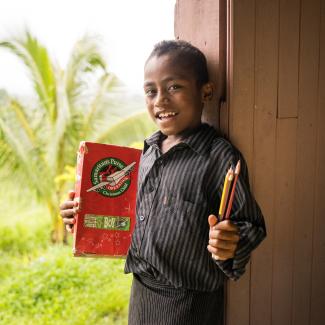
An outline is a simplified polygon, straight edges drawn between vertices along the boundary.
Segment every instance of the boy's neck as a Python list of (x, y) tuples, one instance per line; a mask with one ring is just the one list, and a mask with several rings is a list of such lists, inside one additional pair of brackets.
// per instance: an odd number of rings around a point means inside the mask
[(160, 147), (162, 153), (165, 153), (173, 147), (180, 143), (192, 134), (196, 132), (197, 130), (202, 124), (199, 125), (199, 126), (194, 129), (188, 129), (182, 132), (181, 134), (169, 135), (165, 138), (162, 141)]
[(161, 152), (164, 153), (165, 153), (173, 147), (182, 141), (182, 138), (177, 137), (173, 136), (168, 136), (168, 137), (162, 140), (160, 147)]

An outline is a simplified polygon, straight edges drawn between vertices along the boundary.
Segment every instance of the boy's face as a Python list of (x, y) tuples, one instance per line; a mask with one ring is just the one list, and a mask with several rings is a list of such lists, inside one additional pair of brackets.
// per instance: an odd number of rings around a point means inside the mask
[(176, 61), (173, 55), (166, 54), (158, 57), (154, 56), (147, 63), (144, 70), (144, 90), (148, 112), (163, 134), (168, 135), (182, 135), (182, 133), (195, 128), (200, 125), (204, 99), (203, 87), (199, 87), (191, 69), (186, 69)]

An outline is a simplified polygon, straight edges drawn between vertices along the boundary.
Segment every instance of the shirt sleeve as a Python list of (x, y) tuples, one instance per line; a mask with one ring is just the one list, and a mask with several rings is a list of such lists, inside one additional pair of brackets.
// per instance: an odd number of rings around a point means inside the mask
[(230, 259), (223, 261), (214, 260), (221, 270), (231, 279), (236, 280), (245, 273), (245, 267), (249, 260), (252, 250), (254, 250), (266, 236), (266, 231), (264, 219), (261, 211), (250, 190), (248, 174), (246, 162), (240, 153), (233, 149), (229, 154), (226, 153), (228, 163), (227, 166), (223, 166), (224, 171), (221, 178), (222, 182), (218, 185), (217, 198), (214, 202), (220, 202), (223, 185), (224, 177), (231, 162), (235, 166), (238, 160), (240, 159), (241, 165), (241, 170), (237, 181), (232, 209), (230, 216), (230, 220), (238, 227), (240, 239), (234, 257)]

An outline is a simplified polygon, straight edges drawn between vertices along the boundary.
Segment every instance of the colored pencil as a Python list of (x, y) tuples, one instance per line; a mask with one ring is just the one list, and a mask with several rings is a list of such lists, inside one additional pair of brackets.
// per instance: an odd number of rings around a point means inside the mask
[(226, 205), (228, 200), (229, 192), (233, 178), (233, 174), (234, 174), (232, 166), (228, 171), (225, 178), (222, 194), (219, 210), (219, 218), (220, 222), (222, 220), (226, 209)]
[(235, 190), (238, 178), (240, 171), (240, 160), (238, 160), (235, 170), (235, 176), (231, 192), (230, 196), (226, 213), (225, 219), (229, 219), (230, 213), (232, 208), (233, 200), (234, 200)]

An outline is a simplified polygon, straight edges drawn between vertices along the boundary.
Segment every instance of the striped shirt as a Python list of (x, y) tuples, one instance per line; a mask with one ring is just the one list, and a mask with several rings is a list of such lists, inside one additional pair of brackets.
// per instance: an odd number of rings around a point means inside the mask
[[(160, 150), (160, 143), (165, 137), (159, 130), (145, 141), (140, 166), (136, 212), (136, 224), (126, 262), (125, 269), (126, 274), (132, 272), (142, 277), (154, 279), (158, 284), (180, 288), (201, 291), (215, 291), (222, 285), (225, 276), (236, 280), (243, 274), (251, 252), (263, 239), (266, 235), (264, 220), (261, 211), (253, 197), (250, 191), (246, 164), (239, 151), (234, 148), (228, 141), (218, 135), (215, 129), (203, 123), (199, 128), (184, 140), (163, 154)], [(213, 213), (217, 216), (225, 175), (231, 164), (235, 165), (241, 159), (241, 172), (237, 182), (234, 202), (230, 218), (239, 229), (240, 238), (234, 258), (223, 261), (215, 261), (207, 249), (209, 234), (208, 216)]]

